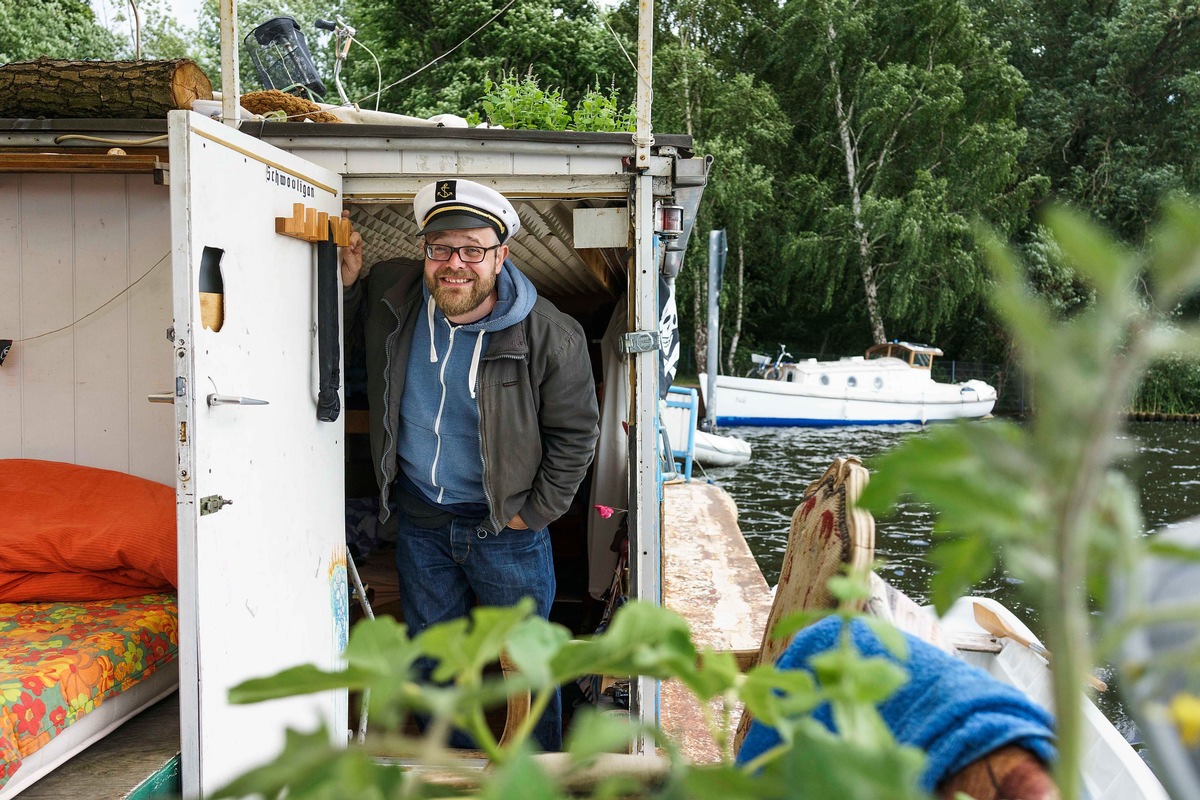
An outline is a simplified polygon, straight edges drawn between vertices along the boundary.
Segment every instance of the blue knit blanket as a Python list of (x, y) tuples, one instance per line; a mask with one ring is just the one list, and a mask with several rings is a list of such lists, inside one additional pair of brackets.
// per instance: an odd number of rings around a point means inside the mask
[[(926, 751), (927, 762), (919, 785), (931, 793), (937, 785), (976, 759), (996, 749), (1011, 744), (1021, 745), (1049, 764), (1055, 759), (1053, 717), (1016, 689), (906, 633), (908, 652), (906, 660), (896, 659), (860, 619), (851, 622), (852, 638), (859, 652), (866, 657), (885, 657), (906, 669), (911, 679), (878, 708), (897, 741)], [(776, 663), (781, 669), (807, 669), (810, 658), (837, 646), (843, 620), (829, 616), (801, 631)], [(777, 730), (754, 721), (738, 754), (738, 763), (745, 763), (781, 742)], [(832, 731), (836, 730), (828, 703), (815, 710), (814, 717)]]

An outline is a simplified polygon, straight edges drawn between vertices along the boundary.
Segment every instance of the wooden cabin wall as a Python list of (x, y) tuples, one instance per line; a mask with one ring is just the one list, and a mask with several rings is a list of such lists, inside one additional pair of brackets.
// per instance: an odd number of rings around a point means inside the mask
[(0, 174), (0, 338), (17, 341), (0, 371), (0, 457), (57, 460), (121, 471), (173, 485), (174, 479), (173, 407), (147, 401), (147, 395), (174, 389), (173, 349), (166, 335), (172, 321), (171, 229), (168, 187), (154, 185), (151, 175), (71, 174)]

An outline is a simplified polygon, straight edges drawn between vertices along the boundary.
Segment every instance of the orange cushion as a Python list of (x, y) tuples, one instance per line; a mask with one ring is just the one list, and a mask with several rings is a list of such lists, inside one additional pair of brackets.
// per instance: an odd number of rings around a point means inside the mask
[(124, 473), (65, 463), (22, 459), (0, 459), (0, 602), (103, 600), (121, 598), (172, 588), (177, 582), (176, 508), (174, 488)]

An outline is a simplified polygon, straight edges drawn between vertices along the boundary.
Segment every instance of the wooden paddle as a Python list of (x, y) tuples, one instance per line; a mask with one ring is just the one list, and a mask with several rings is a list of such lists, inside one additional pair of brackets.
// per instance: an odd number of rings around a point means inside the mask
[[(1045, 658), (1048, 663), (1051, 659), (1051, 654), (1045, 647), (1038, 642), (1030, 640), (1011, 628), (993, 611), (977, 603), (973, 603), (975, 622), (996, 638), (1008, 638)], [(1089, 684), (1098, 691), (1103, 692), (1107, 690), (1107, 684), (1088, 672), (1086, 678)]]

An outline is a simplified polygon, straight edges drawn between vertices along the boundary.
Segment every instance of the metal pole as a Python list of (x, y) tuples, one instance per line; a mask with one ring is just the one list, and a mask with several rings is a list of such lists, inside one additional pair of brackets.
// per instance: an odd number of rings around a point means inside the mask
[[(661, 558), (660, 547), (658, 402), (659, 353), (657, 349), (630, 354), (632, 375), (630, 443), (630, 575), (632, 594), (644, 602), (661, 603)], [(629, 281), (631, 295), (630, 322), (632, 331), (657, 331), (659, 322), (658, 303), (658, 267), (655, 250), (653, 177), (649, 172), (651, 161), (651, 89), (653, 29), (653, 0), (639, 0), (638, 65), (636, 104), (637, 126), (634, 138), (636, 175), (633, 179), (633, 201), (632, 218), (635, 252), (634, 269)], [(659, 719), (659, 682), (652, 678), (639, 676), (631, 687), (631, 712), (635, 719), (652, 728), (657, 727)], [(655, 742), (640, 732), (632, 745), (635, 753), (654, 752)]]
[(650, 148), (653, 143), (651, 120), (653, 49), (653, 0), (639, 0), (638, 51), (637, 64), (636, 111), (636, 128), (634, 140), (636, 148), (636, 156), (635, 169), (646, 170), (650, 167)]
[(236, 129), (239, 125), (240, 94), (239, 49), (237, 14), (237, 0), (220, 0), (219, 7), (222, 90), (222, 119), (223, 123)]
[(709, 244), (708, 286), (707, 347), (707, 389), (705, 409), (705, 430), (711, 432), (717, 431), (716, 410), (716, 381), (719, 370), (719, 298), (721, 289), (724, 261), (727, 248), (726, 234), (723, 229), (710, 231)]

